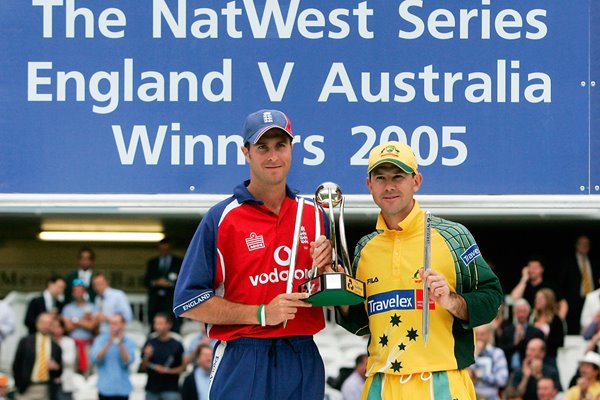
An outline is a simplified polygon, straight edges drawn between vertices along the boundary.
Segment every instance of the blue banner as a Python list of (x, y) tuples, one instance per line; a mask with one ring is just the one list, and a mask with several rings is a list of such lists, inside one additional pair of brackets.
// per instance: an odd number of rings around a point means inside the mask
[(201, 0), (2, 0), (0, 102), (0, 193), (227, 193), (249, 174), (240, 151), (242, 122), (247, 114), (261, 108), (277, 108), (289, 114), (296, 139), (290, 185), (310, 194), (322, 180), (335, 180), (347, 194), (368, 193), (364, 184), (368, 151), (383, 140), (396, 139), (409, 143), (417, 154), (425, 179), (421, 194), (561, 194), (598, 193), (593, 186), (600, 184), (598, 112), (598, 90), (591, 87), (590, 68), (598, 72), (598, 26), (589, 27), (599, 9), (588, 1), (444, 0), (316, 1), (236, 0), (228, 2)]

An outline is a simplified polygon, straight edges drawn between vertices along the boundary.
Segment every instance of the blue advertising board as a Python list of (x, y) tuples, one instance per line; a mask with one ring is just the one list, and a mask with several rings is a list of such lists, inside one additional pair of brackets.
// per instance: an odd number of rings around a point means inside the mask
[(227, 193), (249, 175), (239, 148), (245, 115), (260, 108), (277, 108), (289, 114), (296, 137), (290, 184), (308, 194), (323, 180), (337, 181), (346, 193), (368, 193), (364, 184), (368, 151), (382, 140), (397, 139), (409, 143), (417, 154), (425, 179), (421, 194), (564, 194), (595, 193), (594, 184), (600, 184), (599, 156), (598, 95), (591, 86), (590, 65), (598, 72), (598, 45), (598, 26), (591, 26), (591, 14), (599, 10), (588, 1), (504, 0), (381, 0), (377, 1), (257, 0), (5, 0), (1, 1), (0, 73), (0, 193)]

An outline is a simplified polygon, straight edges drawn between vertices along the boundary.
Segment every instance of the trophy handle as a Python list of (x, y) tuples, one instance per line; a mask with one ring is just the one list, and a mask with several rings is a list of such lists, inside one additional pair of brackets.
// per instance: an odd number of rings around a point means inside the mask
[(341, 252), (343, 267), (346, 274), (348, 274), (351, 269), (351, 265), (346, 239), (345, 232), (344, 217), (344, 213), (345, 197), (342, 198), (340, 205), (339, 225)]

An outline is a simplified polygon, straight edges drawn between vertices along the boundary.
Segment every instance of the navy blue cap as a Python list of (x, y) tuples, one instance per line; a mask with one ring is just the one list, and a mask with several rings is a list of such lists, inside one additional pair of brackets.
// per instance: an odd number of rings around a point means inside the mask
[(247, 116), (244, 124), (243, 133), (244, 144), (255, 144), (263, 134), (270, 130), (275, 128), (283, 131), (289, 135), (293, 140), (293, 134), (291, 128), (291, 122), (287, 115), (280, 111), (263, 109), (250, 114)]

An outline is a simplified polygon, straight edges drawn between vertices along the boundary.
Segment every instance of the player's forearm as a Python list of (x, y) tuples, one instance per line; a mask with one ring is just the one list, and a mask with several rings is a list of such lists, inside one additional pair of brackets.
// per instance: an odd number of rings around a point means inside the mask
[(258, 305), (249, 305), (232, 302), (224, 299), (218, 296), (213, 297), (199, 305), (189, 310), (182, 314), (183, 317), (188, 318), (209, 324), (222, 325), (227, 324), (231, 325), (236, 324), (258, 324)]
[(463, 297), (455, 293), (451, 292), (448, 297), (447, 301), (442, 306), (447, 310), (454, 316), (464, 321), (468, 321), (469, 317), (467, 303)]

